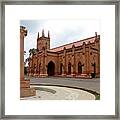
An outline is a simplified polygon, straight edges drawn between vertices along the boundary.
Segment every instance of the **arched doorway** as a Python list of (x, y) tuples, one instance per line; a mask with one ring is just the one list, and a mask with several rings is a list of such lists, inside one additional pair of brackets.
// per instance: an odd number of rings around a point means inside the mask
[(80, 61), (78, 64), (78, 74), (82, 74), (82, 65)]
[(55, 72), (55, 65), (51, 60), (48, 64), (47, 71), (48, 76), (54, 76)]
[(71, 63), (69, 61), (68, 68), (68, 74), (71, 74)]

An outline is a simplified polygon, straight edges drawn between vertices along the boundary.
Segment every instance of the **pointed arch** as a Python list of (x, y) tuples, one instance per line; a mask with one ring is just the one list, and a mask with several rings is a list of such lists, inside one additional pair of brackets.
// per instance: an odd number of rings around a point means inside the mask
[(53, 61), (51, 61), (48, 63), (47, 72), (48, 76), (54, 76), (55, 74), (55, 65)]

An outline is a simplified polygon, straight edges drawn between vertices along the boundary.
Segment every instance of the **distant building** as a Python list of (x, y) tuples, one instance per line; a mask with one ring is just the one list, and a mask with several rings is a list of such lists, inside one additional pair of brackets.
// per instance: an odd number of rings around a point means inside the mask
[(88, 77), (88, 78), (92, 76), (93, 77), (100, 77), (100, 35), (97, 35), (97, 32), (95, 32), (95, 36), (81, 40), (61, 46), (54, 48), (50, 49), (50, 35), (48, 30), (48, 35), (49, 36), (45, 37), (44, 30), (42, 31), (42, 35), (40, 38), (38, 32), (37, 43), (37, 48), (36, 50), (29, 60), (28, 74), (34, 76), (44, 77), (45, 76), (54, 76), (77, 77)]

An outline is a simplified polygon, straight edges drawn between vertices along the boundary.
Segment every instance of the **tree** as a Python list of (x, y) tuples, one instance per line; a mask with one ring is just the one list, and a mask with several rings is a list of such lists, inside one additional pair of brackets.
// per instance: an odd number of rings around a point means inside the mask
[[(30, 61), (31, 57), (37, 52), (37, 49), (33, 48), (29, 50), (29, 59), (28, 57), (26, 61)], [(33, 67), (33, 58), (32, 61), (32, 72), (34, 68)], [(28, 64), (29, 64), (29, 63), (28, 62)]]
[(26, 66), (26, 63), (30, 61), (30, 57), (28, 57), (29, 58), (26, 58), (24, 63)]
[(29, 50), (29, 57), (30, 57), (36, 53), (34, 52), (38, 51), (34, 48), (33, 48)]

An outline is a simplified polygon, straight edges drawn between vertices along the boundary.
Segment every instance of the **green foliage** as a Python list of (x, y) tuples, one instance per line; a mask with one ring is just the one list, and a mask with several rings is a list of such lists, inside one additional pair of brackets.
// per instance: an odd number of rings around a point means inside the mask
[(100, 95), (96, 95), (96, 99), (94, 100), (100, 100)]
[(31, 55), (35, 54), (36, 50), (37, 49), (33, 48), (29, 50), (29, 56), (33, 56)]

